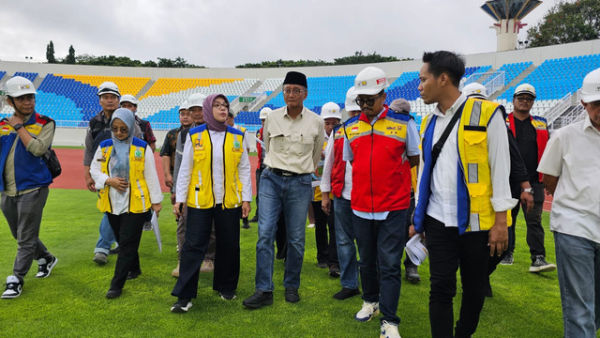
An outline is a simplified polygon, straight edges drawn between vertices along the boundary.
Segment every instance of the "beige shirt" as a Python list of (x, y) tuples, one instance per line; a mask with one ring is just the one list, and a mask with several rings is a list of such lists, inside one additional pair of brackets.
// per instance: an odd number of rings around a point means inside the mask
[[(43, 126), (39, 134), (29, 142), (26, 148), (31, 154), (37, 157), (43, 156), (50, 146), (51, 146), (55, 130), (55, 123), (53, 121)], [(8, 196), (17, 196), (17, 190), (15, 177), (14, 154), (17, 142), (21, 138), (17, 135), (9, 153), (6, 162), (4, 170), (5, 191), (3, 192)], [(31, 188), (33, 189), (28, 189), (18, 192), (21, 194), (27, 193), (38, 189), (40, 188)], [(31, 117), (31, 115), (24, 116), (24, 121), (28, 121)], [(26, 170), (26, 168), (19, 168), (19, 170)]]
[(592, 126), (588, 115), (584, 120), (564, 127), (553, 133), (538, 166), (537, 171), (544, 174), (559, 177), (552, 204), (550, 219), (550, 230), (587, 239), (600, 244), (600, 177), (597, 172), (600, 167), (600, 131)]
[(320, 116), (304, 107), (301, 113), (294, 120), (287, 114), (287, 107), (283, 107), (270, 112), (266, 119), (263, 130), (263, 138), (267, 154), (264, 161), (265, 165), (269, 167), (288, 171), (300, 174), (313, 173), (321, 157), (322, 148), (324, 143), (324, 123)]

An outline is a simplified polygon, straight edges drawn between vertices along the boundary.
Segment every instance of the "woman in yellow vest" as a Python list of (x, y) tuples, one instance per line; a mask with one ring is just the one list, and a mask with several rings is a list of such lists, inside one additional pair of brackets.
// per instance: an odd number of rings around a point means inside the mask
[(146, 142), (133, 136), (135, 125), (134, 115), (129, 109), (119, 108), (113, 114), (111, 120), (112, 137), (100, 143), (90, 167), (90, 173), (99, 192), (99, 199), (97, 205), (100, 211), (107, 213), (111, 227), (114, 232), (120, 248), (114, 274), (109, 290), (106, 295), (108, 299), (119, 297), (126, 280), (135, 278), (141, 273), (139, 261), (138, 249), (142, 233), (143, 224), (148, 217), (151, 209), (158, 215), (161, 208), (162, 194), (155, 166), (153, 152)]
[(240, 233), (239, 218), (248, 216), (252, 195), (250, 165), (244, 133), (226, 124), (229, 108), (229, 103), (226, 97), (220, 94), (214, 94), (207, 97), (203, 103), (205, 123), (190, 130), (185, 143), (180, 170), (177, 179), (175, 212), (179, 217), (184, 202), (187, 206), (187, 219), (185, 239), (181, 254), (180, 275), (171, 294), (179, 299), (171, 308), (171, 312), (186, 313), (192, 305), (191, 299), (196, 298), (200, 266), (206, 253), (213, 221), (215, 225), (216, 249), (213, 289), (219, 292), (221, 297), (226, 300), (234, 299), (239, 277), (240, 257)]

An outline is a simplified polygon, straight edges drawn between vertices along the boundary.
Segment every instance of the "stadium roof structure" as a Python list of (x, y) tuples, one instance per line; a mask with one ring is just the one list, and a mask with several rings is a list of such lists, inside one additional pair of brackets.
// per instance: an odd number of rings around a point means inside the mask
[(485, 2), (485, 4), (481, 6), (481, 9), (493, 18), (498, 21), (510, 19), (514, 19), (521, 20), (543, 2), (539, 0), (491, 0)]

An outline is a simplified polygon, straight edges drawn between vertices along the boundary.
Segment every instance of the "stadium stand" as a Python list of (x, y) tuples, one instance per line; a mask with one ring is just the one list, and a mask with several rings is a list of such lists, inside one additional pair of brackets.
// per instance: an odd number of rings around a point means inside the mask
[[(0, 62), (0, 80), (5, 81), (9, 76), (20, 75), (32, 80), (38, 87), (37, 106), (39, 111), (56, 119), (58, 127), (85, 127), (89, 119), (101, 110), (96, 93), (98, 85), (106, 80), (117, 83), (123, 93), (133, 94), (139, 98), (138, 115), (152, 122), (154, 130), (168, 130), (178, 123), (178, 107), (190, 94), (199, 92), (206, 94), (219, 92), (225, 94), (236, 109), (251, 109), (252, 111), (239, 111), (236, 117), (236, 123), (255, 131), (260, 125), (258, 111), (264, 106), (276, 108), (284, 105), (281, 89), (284, 75), (289, 69), (227, 69), (181, 70), (173, 71), (174, 78), (168, 75), (170, 70), (102, 67), (94, 68), (94, 74), (85, 73), (92, 68), (81, 67), (68, 69), (48, 64), (32, 65), (23, 62), (19, 68), (8, 62)], [(585, 74), (595, 68), (600, 67), (600, 39), (587, 42), (473, 56), (466, 55), (467, 66), (465, 78), (487, 84), (499, 74), (504, 74), (503, 84), (495, 94), (508, 111), (512, 111), (512, 96), (515, 86), (527, 82), (535, 86), (539, 94), (532, 111), (535, 115), (543, 115), (550, 111), (555, 115), (557, 108), (571, 109), (578, 102), (575, 96), (567, 103), (567, 98), (575, 94)], [(318, 113), (325, 102), (332, 101), (343, 107), (347, 88), (353, 85), (354, 74), (364, 65), (351, 65), (342, 67), (310, 67), (300, 70), (307, 74), (309, 90), (305, 105), (310, 109)], [(405, 98), (411, 103), (412, 113), (418, 123), (421, 116), (433, 110), (435, 105), (425, 105), (418, 92), (420, 61), (413, 61), (382, 64), (389, 78), (393, 80), (387, 91), (387, 103), (398, 98)], [(0, 114), (5, 117), (13, 111), (6, 104)], [(256, 98), (238, 102), (240, 96)]]

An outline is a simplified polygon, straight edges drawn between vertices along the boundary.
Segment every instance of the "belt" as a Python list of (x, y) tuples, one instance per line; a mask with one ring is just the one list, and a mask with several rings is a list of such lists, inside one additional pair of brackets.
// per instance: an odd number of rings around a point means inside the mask
[(276, 168), (269, 168), (271, 167), (267, 168), (273, 173), (279, 176), (288, 177), (304, 175), (305, 174), (301, 174), (288, 171)]

